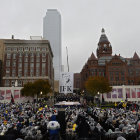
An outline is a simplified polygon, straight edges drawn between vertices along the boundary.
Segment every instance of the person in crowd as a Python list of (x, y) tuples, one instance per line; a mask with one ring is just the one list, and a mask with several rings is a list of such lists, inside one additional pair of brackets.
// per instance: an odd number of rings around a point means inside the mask
[(82, 115), (79, 121), (77, 129), (76, 129), (78, 136), (79, 139), (85, 138), (89, 138), (90, 127), (88, 123), (86, 122), (86, 118), (83, 116)]
[[(32, 103), (28, 102), (24, 103), (0, 103), (0, 140), (9, 138), (10, 140), (14, 140), (19, 138), (25, 140), (49, 140), (50, 138), (54, 138), (59, 139), (59, 134), (61, 131), (61, 140), (76, 140), (82, 138), (86, 138), (94, 140), (107, 140), (123, 138), (127, 140), (133, 140), (140, 139), (140, 112), (139, 107), (136, 109), (132, 102), (131, 102), (129, 107), (123, 108), (113, 108), (103, 109), (95, 107), (91, 107), (87, 109), (80, 107), (69, 107), (64, 110), (66, 111), (60, 113), (55, 107), (51, 107), (45, 102), (47, 101), (41, 101)], [(51, 127), (50, 124), (53, 120), (57, 126), (58, 127)], [(63, 114), (63, 119), (61, 118)], [(56, 123), (57, 121), (60, 123)], [(69, 133), (69, 137), (67, 136)]]
[(59, 140), (59, 134), (60, 124), (59, 124), (57, 120), (56, 122), (56, 116), (54, 115), (51, 116), (51, 121), (48, 123), (47, 128), (49, 130), (50, 140)]

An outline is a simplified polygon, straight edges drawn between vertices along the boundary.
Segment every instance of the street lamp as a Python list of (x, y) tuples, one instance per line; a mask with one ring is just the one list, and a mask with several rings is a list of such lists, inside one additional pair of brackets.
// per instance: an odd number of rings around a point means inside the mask
[(101, 105), (100, 101), (101, 103), (100, 98), (100, 92), (98, 91), (97, 95), (98, 93), (98, 101), (100, 108), (101, 106)]
[(42, 99), (42, 90), (40, 93)]

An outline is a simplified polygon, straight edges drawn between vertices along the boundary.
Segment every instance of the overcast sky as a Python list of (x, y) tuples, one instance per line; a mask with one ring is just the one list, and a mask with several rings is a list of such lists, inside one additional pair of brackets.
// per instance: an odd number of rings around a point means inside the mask
[(105, 28), (105, 32), (109, 40), (112, 45), (113, 54), (119, 54), (123, 57), (133, 57), (134, 52), (136, 51), (140, 57), (140, 0), (0, 0), (0, 38), (11, 38), (12, 33), (17, 39), (28, 39), (32, 36), (43, 36), (43, 17), (45, 16), (47, 9), (56, 9), (60, 12), (62, 20), (62, 55), (63, 63), (65, 67), (65, 71), (67, 71), (66, 66), (66, 45), (68, 48), (69, 54), (70, 72), (80, 72), (83, 66), (87, 60), (90, 56), (92, 52), (96, 55), (96, 50), (97, 46), (101, 33), (101, 27)]

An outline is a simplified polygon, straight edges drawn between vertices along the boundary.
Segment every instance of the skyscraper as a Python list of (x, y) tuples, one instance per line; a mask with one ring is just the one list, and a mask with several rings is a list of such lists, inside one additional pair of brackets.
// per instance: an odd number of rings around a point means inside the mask
[(55, 9), (48, 9), (46, 13), (46, 15), (43, 20), (43, 38), (49, 40), (51, 45), (52, 51), (54, 56), (53, 60), (54, 72), (54, 78), (55, 80), (59, 80), (59, 77), (61, 69), (62, 62), (61, 51), (61, 16), (59, 12)]

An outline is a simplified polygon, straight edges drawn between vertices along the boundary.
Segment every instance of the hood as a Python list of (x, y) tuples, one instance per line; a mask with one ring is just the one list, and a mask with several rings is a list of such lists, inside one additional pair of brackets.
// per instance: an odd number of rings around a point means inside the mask
[(51, 121), (56, 121), (56, 116), (54, 115), (51, 116)]

